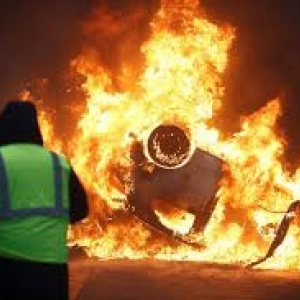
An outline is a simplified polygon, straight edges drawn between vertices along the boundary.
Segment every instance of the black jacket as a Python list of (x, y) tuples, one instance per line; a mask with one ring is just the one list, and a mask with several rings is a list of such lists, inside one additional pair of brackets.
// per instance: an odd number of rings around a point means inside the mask
[[(35, 144), (43, 146), (43, 138), (38, 124), (36, 108), (33, 103), (15, 100), (17, 101), (12, 101), (7, 104), (0, 115), (0, 147), (8, 144), (25, 143)], [(81, 220), (87, 216), (88, 212), (88, 207), (87, 196), (82, 184), (72, 168), (69, 184), (70, 198), (70, 222), (73, 223)]]

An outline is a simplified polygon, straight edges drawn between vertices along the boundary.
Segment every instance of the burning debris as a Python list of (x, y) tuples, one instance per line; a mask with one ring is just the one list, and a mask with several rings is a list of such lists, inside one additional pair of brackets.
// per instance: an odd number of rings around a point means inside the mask
[(297, 211), (299, 215), (300, 203), (300, 201), (298, 200), (291, 203), (280, 224), (277, 230), (275, 237), (270, 246), (268, 250), (266, 255), (262, 258), (252, 263), (246, 267), (251, 268), (265, 261), (273, 255), (275, 251), (280, 245), (283, 241), (288, 231), (290, 225), (297, 215)]

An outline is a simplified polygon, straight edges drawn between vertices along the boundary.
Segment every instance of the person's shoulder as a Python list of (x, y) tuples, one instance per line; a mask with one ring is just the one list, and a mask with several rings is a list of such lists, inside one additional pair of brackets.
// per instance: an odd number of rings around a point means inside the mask
[(67, 157), (67, 156), (62, 153), (58, 153), (51, 150), (48, 150), (51, 154), (56, 156), (59, 160), (60, 161), (60, 165), (65, 168), (72, 170), (72, 166), (71, 163)]

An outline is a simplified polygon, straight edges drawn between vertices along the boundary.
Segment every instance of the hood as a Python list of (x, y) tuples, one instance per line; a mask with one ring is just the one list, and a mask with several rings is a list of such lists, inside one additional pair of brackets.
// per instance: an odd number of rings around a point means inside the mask
[(43, 145), (43, 140), (41, 132), (38, 123), (36, 106), (33, 103), (24, 101), (15, 100), (7, 103), (4, 107), (0, 115), (0, 146), (17, 143), (30, 143), (39, 145)]

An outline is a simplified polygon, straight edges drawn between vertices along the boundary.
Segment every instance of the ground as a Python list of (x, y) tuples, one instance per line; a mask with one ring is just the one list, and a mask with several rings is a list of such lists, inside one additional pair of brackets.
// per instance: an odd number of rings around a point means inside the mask
[(148, 259), (144, 260), (115, 260), (111, 261), (90, 259), (76, 255), (70, 258), (70, 300), (92, 300), (96, 299), (107, 300), (167, 300), (171, 299), (178, 300), (265, 300), (300, 300), (300, 272), (294, 271), (248, 270), (240, 266), (193, 262), (171, 262)]

